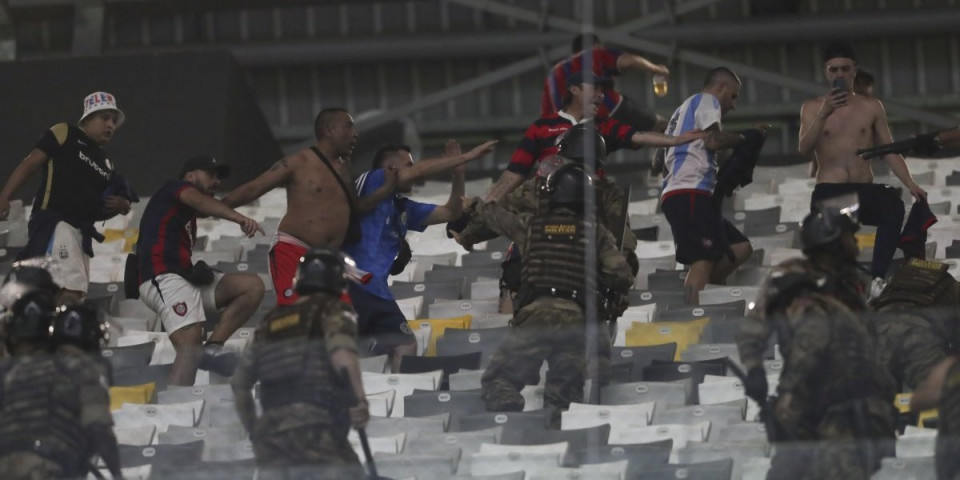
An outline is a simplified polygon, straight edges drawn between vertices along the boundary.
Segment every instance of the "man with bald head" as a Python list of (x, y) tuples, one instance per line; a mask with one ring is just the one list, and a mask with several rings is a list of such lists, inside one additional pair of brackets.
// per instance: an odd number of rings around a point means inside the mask
[(359, 203), (352, 182), (349, 159), (357, 143), (358, 131), (351, 115), (342, 108), (327, 108), (317, 115), (314, 126), (316, 144), (281, 159), (263, 174), (235, 189), (222, 202), (232, 208), (250, 203), (275, 187), (286, 188), (287, 210), (279, 225), (277, 235), (269, 254), (269, 265), (279, 306), (294, 303), (298, 297), (293, 288), (293, 281), (300, 258), (311, 248), (322, 247), (339, 248), (345, 244), (356, 242), (360, 237), (360, 227), (357, 218), (362, 210), (378, 203), (393, 191), (396, 180), (395, 172), (385, 181), (384, 186)]
[(670, 225), (675, 240), (677, 261), (690, 267), (685, 280), (686, 302), (698, 305), (698, 293), (708, 283), (720, 283), (751, 255), (752, 249), (747, 238), (722, 216), (720, 200), (714, 196), (719, 166), (718, 151), (734, 147), (746, 141), (742, 134), (721, 131), (721, 117), (736, 107), (742, 83), (733, 71), (725, 67), (718, 67), (708, 71), (702, 91), (688, 98), (673, 114), (665, 133), (674, 136), (695, 130), (703, 130), (704, 137), (689, 143), (667, 148), (665, 159), (665, 172), (661, 200), (662, 210)]
[[(879, 100), (852, 92), (857, 70), (857, 56), (852, 46), (845, 42), (832, 42), (824, 51), (824, 74), (832, 89), (824, 95), (804, 102), (801, 111), (801, 123), (799, 135), (799, 153), (806, 157), (812, 155), (817, 165), (816, 183), (811, 200), (811, 205), (823, 200), (854, 192), (858, 194), (860, 201), (858, 216), (861, 223), (877, 227), (871, 270), (872, 280), (869, 296), (876, 297), (882, 291), (888, 269), (898, 245), (905, 210), (900, 195), (900, 190), (889, 185), (875, 184), (871, 165), (856, 154), (856, 150), (893, 142), (883, 105)], [(889, 154), (883, 157), (891, 170), (916, 199), (926, 199), (926, 193), (913, 179), (902, 156), (898, 154)]]

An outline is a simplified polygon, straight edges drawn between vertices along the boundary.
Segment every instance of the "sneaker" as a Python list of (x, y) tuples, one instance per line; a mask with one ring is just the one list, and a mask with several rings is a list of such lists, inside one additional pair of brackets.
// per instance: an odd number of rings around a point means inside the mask
[(882, 292), (886, 286), (886, 281), (879, 277), (877, 277), (872, 280), (870, 287), (870, 290), (868, 300), (873, 300), (880, 296)]
[(217, 354), (206, 351), (202, 354), (198, 367), (200, 369), (209, 371), (224, 377), (229, 377), (233, 375), (239, 360), (237, 354), (233, 352), (225, 352)]

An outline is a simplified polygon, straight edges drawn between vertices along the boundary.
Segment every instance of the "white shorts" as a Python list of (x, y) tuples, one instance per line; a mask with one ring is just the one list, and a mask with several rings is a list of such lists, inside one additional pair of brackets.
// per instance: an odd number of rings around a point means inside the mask
[(89, 273), (90, 257), (84, 252), (82, 247), (83, 237), (80, 230), (65, 222), (59, 222), (56, 226), (47, 249), (47, 255), (56, 260), (56, 267), (51, 269), (52, 278), (61, 288), (86, 293), (89, 287)]
[(216, 271), (213, 283), (202, 287), (198, 287), (190, 283), (179, 275), (171, 273), (162, 274), (141, 284), (139, 288), (140, 298), (146, 305), (157, 313), (166, 332), (170, 333), (194, 323), (201, 323), (206, 320), (205, 309), (216, 312), (215, 290), (224, 274)]

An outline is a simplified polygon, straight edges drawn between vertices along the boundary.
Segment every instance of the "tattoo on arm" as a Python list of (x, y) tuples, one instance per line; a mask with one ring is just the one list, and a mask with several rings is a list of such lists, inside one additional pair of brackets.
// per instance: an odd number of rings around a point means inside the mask
[(743, 138), (740, 134), (715, 130), (709, 132), (707, 136), (704, 139), (704, 143), (707, 149), (715, 151), (734, 147), (743, 141)]

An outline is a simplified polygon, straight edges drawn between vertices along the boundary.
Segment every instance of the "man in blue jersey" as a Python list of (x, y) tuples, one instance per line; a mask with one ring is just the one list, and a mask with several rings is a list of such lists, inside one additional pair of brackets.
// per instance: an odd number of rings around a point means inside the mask
[[(263, 230), (257, 222), (231, 209), (212, 196), (221, 180), (229, 175), (230, 168), (207, 155), (190, 158), (183, 166), (178, 179), (169, 181), (151, 197), (141, 218), (137, 249), (139, 273), (139, 291), (142, 301), (157, 313), (177, 353), (167, 382), (174, 385), (194, 385), (197, 368), (203, 368), (225, 376), (231, 376), (236, 363), (235, 354), (219, 354), (226, 340), (249, 319), (259, 306), (264, 294), (264, 284), (256, 274), (224, 273), (212, 271), (205, 263), (192, 263), (191, 253), (196, 237), (196, 218), (201, 215), (228, 220), (238, 224), (245, 235), (251, 237), (258, 231), (263, 235)], [(220, 311), (220, 319), (207, 341), (203, 344), (204, 309)]]
[(742, 134), (725, 132), (721, 128), (721, 117), (735, 108), (742, 83), (735, 73), (726, 67), (717, 67), (708, 72), (701, 92), (690, 97), (673, 113), (665, 133), (674, 136), (693, 130), (702, 130), (705, 134), (703, 138), (692, 142), (668, 148), (665, 160), (665, 172), (661, 200), (662, 210), (671, 227), (676, 247), (676, 261), (690, 267), (685, 282), (687, 304), (698, 304), (698, 293), (708, 283), (720, 284), (753, 253), (747, 238), (722, 216), (720, 202), (713, 194), (717, 182), (718, 152), (739, 145), (746, 140)]
[[(387, 286), (387, 278), (407, 230), (422, 231), (428, 226), (452, 221), (461, 215), (463, 205), (465, 164), (490, 152), (496, 141), (488, 141), (463, 154), (458, 143), (452, 140), (447, 142), (444, 157), (414, 163), (409, 146), (401, 145), (388, 145), (378, 150), (374, 157), (372, 170), (359, 176), (355, 182), (359, 197), (369, 195), (383, 185), (388, 171), (396, 171), (396, 195), (381, 201), (374, 210), (361, 217), (362, 238), (360, 242), (346, 247), (344, 251), (353, 257), (359, 268), (372, 274), (372, 279), (365, 285), (350, 284), (350, 297), (358, 315), (359, 337), (372, 338), (370, 350), (375, 354), (390, 353), (393, 371), (398, 372), (401, 355), (416, 355), (416, 340), (402, 313)], [(416, 202), (402, 195), (410, 192), (414, 183), (428, 176), (452, 169), (453, 177), (450, 197), (445, 205), (435, 205)]]

